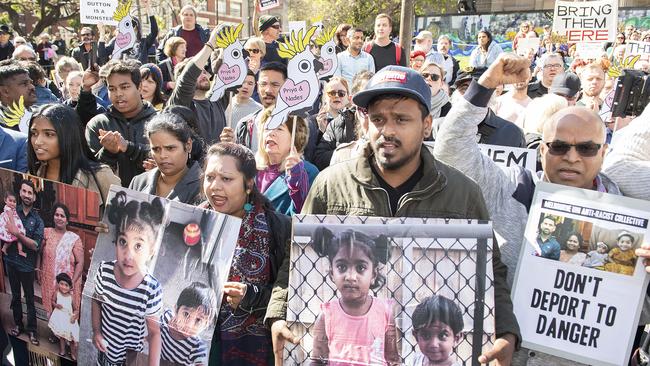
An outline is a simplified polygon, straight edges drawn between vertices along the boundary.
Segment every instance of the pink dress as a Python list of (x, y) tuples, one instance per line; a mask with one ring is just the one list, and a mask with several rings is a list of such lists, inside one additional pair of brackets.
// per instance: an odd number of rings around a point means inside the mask
[[(54, 228), (44, 228), (44, 241), (42, 252), (41, 271), (42, 269), (41, 279), (42, 299), (51, 299), (55, 291), (57, 291), (56, 276), (60, 273), (66, 273), (72, 278), (74, 278), (75, 258), (83, 258), (84, 252), (83, 244), (80, 237), (73, 232), (67, 231), (63, 234), (58, 233)], [(81, 275), (78, 280), (74, 283), (72, 289), (73, 303), (76, 309), (80, 309), (81, 295)], [(51, 301), (43, 301), (43, 305), (49, 316), (52, 312)]]
[(393, 316), (392, 300), (372, 298), (373, 302), (368, 312), (361, 316), (352, 316), (345, 313), (337, 299), (321, 305), (321, 310), (325, 325), (325, 331), (328, 340), (329, 358), (328, 365), (386, 365), (384, 354), (386, 335), (389, 330), (389, 325)]
[(25, 231), (22, 221), (18, 215), (15, 209), (11, 209), (10, 207), (5, 205), (4, 212), (0, 213), (0, 240), (7, 242), (13, 242), (17, 240), (17, 238), (6, 230), (6, 225), (8, 222), (10, 216), (13, 217), (14, 223), (17, 229), (24, 235)]

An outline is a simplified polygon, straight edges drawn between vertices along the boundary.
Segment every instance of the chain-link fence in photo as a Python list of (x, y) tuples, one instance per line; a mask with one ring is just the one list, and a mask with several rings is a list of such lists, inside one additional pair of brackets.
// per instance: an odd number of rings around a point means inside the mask
[(492, 245), (492, 226), (488, 221), (462, 220), (296, 215), (293, 224), (287, 318), (290, 330), (301, 338), (298, 345), (286, 344), (284, 358), (286, 365), (342, 363), (357, 365), (400, 364), (417, 365), (449, 361), (456, 365), (478, 365), (477, 356), (492, 346), (494, 339), (494, 296), (491, 249)]

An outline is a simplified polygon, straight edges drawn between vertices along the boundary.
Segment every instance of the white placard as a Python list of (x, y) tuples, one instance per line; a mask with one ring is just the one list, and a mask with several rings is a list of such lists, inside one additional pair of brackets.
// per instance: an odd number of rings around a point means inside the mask
[(583, 59), (596, 59), (601, 57), (605, 52), (603, 48), (604, 43), (600, 42), (580, 42), (576, 44), (576, 55)]
[(540, 45), (540, 38), (536, 37), (532, 38), (521, 38), (518, 40), (517, 47), (517, 54), (520, 55), (525, 55), (529, 49), (531, 49), (538, 50), (538, 49)]
[(289, 30), (290, 35), (292, 31), (296, 33), (296, 35), (299, 30), (303, 30), (303, 32), (305, 32), (307, 27), (306, 25), (306, 21), (290, 21), (288, 22)]
[(259, 0), (259, 5), (258, 7), (260, 11), (265, 11), (276, 8), (280, 6), (280, 0)]
[(522, 346), (575, 361), (593, 365), (627, 365), (648, 284), (648, 277), (642, 261), (634, 256), (634, 250), (647, 240), (650, 215), (647, 202), (609, 194), (540, 182), (537, 186), (526, 229), (513, 287), (513, 299), (514, 311), (519, 323), (523, 340)]
[(118, 5), (118, 0), (80, 0), (80, 22), (83, 24), (97, 24), (102, 23), (106, 25), (116, 26), (118, 22), (112, 18)]
[(555, 4), (553, 26), (553, 30), (560, 35), (567, 35), (567, 42), (601, 42), (614, 41), (617, 33), (618, 13), (618, 0), (582, 1), (564, 1), (558, 0)]
[[(485, 144), (478, 144), (479, 147), (482, 153), (490, 158), (498, 166), (505, 170), (509, 169), (509, 167), (517, 165), (524, 167), (532, 172), (536, 172), (537, 152), (535, 149), (529, 149), (505, 146)], [(424, 143), (433, 155), (434, 142), (428, 141)]]
[(634, 41), (626, 42), (626, 57), (640, 55), (639, 61), (650, 61), (650, 42)]

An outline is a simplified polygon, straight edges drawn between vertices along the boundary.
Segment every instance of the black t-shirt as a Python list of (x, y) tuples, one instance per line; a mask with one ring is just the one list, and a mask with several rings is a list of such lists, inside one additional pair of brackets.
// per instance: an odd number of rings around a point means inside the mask
[(545, 87), (540, 80), (532, 83), (528, 85), (527, 95), (532, 99), (548, 94), (548, 88)]
[(423, 162), (421, 161), (417, 169), (404, 183), (397, 187), (393, 187), (386, 182), (380, 175), (375, 166), (374, 155), (368, 158), (372, 172), (378, 179), (380, 187), (387, 191), (389, 198), (391, 212), (393, 217), (396, 214), (399, 200), (403, 195), (412, 191), (415, 186), (423, 176)]
[[(386, 46), (380, 46), (373, 42), (370, 51), (370, 53), (373, 57), (375, 65), (375, 72), (377, 72), (383, 68), (390, 65), (398, 65), (396, 61), (396, 56), (395, 43), (391, 42)], [(403, 49), (401, 49), (401, 53), (399, 65), (404, 66), (406, 66), (406, 57)]]

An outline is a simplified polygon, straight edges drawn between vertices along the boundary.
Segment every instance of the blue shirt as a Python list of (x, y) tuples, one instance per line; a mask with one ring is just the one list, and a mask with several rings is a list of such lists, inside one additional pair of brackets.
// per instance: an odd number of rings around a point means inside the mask
[(560, 257), (561, 247), (558, 241), (551, 235), (546, 241), (542, 241), (541, 237), (539, 235), (537, 238), (537, 244), (539, 245), (541, 252), (541, 257), (555, 260), (559, 260)]
[(27, 160), (27, 135), (21, 132), (0, 126), (0, 167), (20, 172), (26, 172), (28, 167)]
[(40, 250), (44, 234), (44, 223), (33, 207), (26, 216), (25, 216), (22, 205), (18, 205), (16, 209), (18, 215), (25, 229), (25, 235), (29, 238), (35, 241), (37, 250), (32, 250), (23, 244), (23, 251), (28, 255), (25, 257), (18, 255), (17, 249), (17, 245), (11, 245), (8, 250), (8, 254), (5, 258), (6, 265), (13, 265), (15, 269), (21, 272), (31, 272), (35, 270), (36, 264), (36, 257), (39, 249)]
[(352, 80), (357, 74), (364, 71), (375, 72), (375, 65), (373, 57), (369, 54), (361, 50), (358, 56), (352, 56), (348, 49), (336, 55), (338, 59), (338, 66), (334, 75), (345, 78), (348, 82), (350, 89), (352, 86)]

